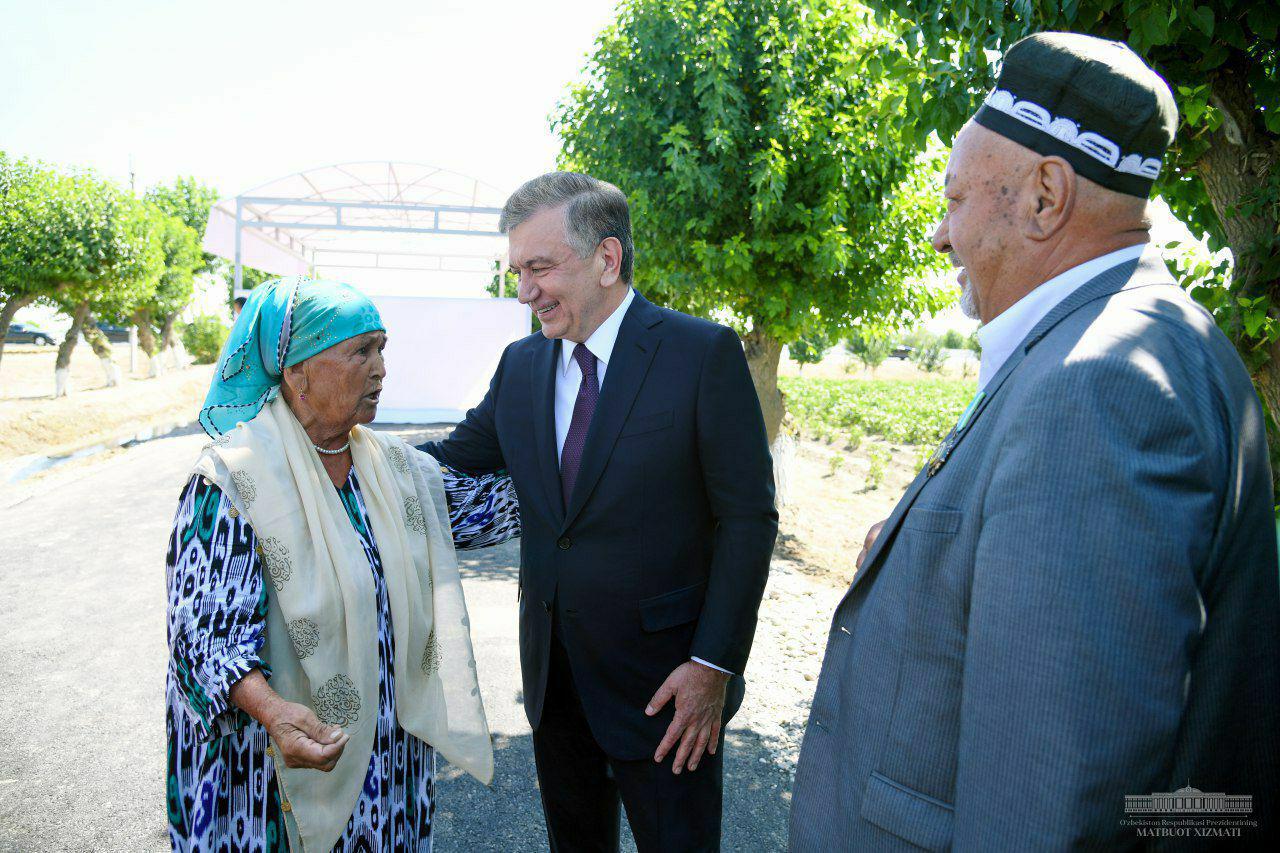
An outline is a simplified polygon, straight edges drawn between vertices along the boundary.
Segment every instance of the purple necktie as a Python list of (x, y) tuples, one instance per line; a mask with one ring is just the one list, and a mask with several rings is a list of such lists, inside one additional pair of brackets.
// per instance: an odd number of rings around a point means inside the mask
[(572, 354), (581, 369), (582, 379), (575, 402), (570, 426), (561, 455), (562, 496), (566, 508), (569, 503), (579, 471), (586, 438), (599, 396), (599, 383), (597, 377), (597, 359), (584, 344), (577, 344)]

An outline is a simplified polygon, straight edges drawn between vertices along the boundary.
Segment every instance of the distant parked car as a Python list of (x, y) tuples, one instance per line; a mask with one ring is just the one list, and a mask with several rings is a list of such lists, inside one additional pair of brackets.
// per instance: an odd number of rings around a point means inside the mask
[(905, 360), (911, 357), (917, 350), (917, 348), (909, 345), (898, 345), (891, 350), (890, 355), (895, 358)]
[(130, 338), (130, 329), (127, 327), (106, 323), (97, 323), (98, 328), (107, 337), (108, 341), (113, 343), (122, 342), (128, 342)]
[(40, 345), (52, 345), (55, 341), (50, 334), (29, 324), (23, 323), (11, 323), (5, 336), (5, 343), (30, 343)]

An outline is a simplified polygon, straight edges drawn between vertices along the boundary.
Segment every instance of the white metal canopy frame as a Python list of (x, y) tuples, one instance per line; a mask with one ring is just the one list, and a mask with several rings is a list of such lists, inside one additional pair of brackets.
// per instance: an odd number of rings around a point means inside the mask
[(309, 275), (347, 279), (391, 274), (442, 273), (471, 274), (477, 281), (493, 274), (495, 262), (503, 263), (506, 242), (497, 227), (503, 196), (499, 190), (474, 178), (424, 164), (364, 160), (302, 171), (267, 183), (229, 199), (221, 200), (212, 208), (204, 241), (205, 250), (235, 262), (234, 289), (241, 290), (245, 265), (277, 275)]

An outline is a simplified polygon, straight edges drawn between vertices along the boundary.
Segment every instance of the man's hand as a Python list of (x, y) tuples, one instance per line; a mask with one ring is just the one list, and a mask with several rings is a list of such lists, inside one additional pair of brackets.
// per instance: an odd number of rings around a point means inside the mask
[(884, 519), (871, 526), (864, 540), (863, 547), (856, 559), (855, 569), (860, 571), (869, 551), (873, 546), (888, 519)]
[(277, 708), (271, 721), (267, 726), (268, 732), (279, 749), (287, 767), (313, 769), (328, 773), (335, 767), (350, 737), (338, 727), (322, 723), (308, 707), (296, 703), (282, 702)]
[(689, 660), (671, 673), (651, 699), (645, 711), (648, 716), (654, 716), (674, 697), (675, 715), (654, 755), (654, 761), (660, 764), (679, 740), (679, 746), (671, 768), (674, 774), (680, 774), (687, 763), (689, 771), (696, 770), (703, 753), (715, 754), (721, 729), (722, 716), (729, 674)]

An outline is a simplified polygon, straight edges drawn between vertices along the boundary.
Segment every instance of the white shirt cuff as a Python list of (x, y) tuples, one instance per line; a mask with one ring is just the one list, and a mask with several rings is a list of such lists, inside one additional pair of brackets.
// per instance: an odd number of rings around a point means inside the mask
[(723, 668), (697, 657), (692, 657), (691, 660), (708, 667), (727, 674), (733, 675), (734, 673), (729, 670)]

